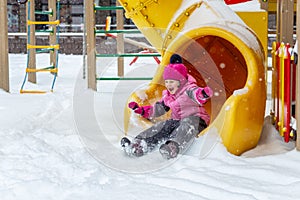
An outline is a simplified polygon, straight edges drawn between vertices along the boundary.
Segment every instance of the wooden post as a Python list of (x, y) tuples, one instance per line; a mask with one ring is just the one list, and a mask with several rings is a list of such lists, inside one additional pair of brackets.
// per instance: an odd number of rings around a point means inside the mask
[(87, 52), (87, 61), (88, 81), (88, 88), (90, 88), (94, 90), (97, 90), (97, 86), (96, 81), (97, 83), (96, 76), (96, 62), (95, 45), (96, 41), (94, 27), (95, 29), (95, 20), (94, 1), (92, 0), (86, 0), (84, 1), (85, 5), (85, 9), (86, 13), (85, 14), (86, 30), (87, 36), (86, 34)]
[(0, 3), (0, 47), (1, 51), (0, 58), (0, 88), (4, 89), (5, 91), (9, 92), (9, 71), (8, 52), (8, 35), (7, 16), (7, 0), (1, 0)]
[[(296, 111), (295, 115), (296, 120), (297, 132), (296, 148), (299, 152), (300, 150), (300, 140), (299, 136), (300, 122), (300, 64), (299, 59), (297, 64), (296, 71)], [(300, 48), (300, 1), (298, 0), (297, 3), (297, 20), (296, 18), (297, 23), (296, 28), (297, 32), (297, 36), (298, 52)], [(299, 52), (298, 53), (299, 55)]]
[[(82, 42), (83, 50), (82, 49), (83, 57), (83, 68), (82, 73), (83, 79), (86, 79), (86, 70), (87, 60), (86, 62), (87, 57), (86, 52), (87, 52), (86, 37), (86, 30), (87, 26), (86, 25), (86, 20), (84, 16), (83, 21), (83, 44)], [(85, 0), (84, 2), (83, 14), (85, 17), (86, 13), (85, 6)]]
[[(30, 19), (31, 21), (35, 21), (35, 1), (33, 0), (28, 0), (27, 4), (26, 5), (27, 15), (27, 20)], [(31, 54), (30, 55), (27, 68), (36, 69), (36, 50), (34, 49), (28, 49), (30, 50), (26, 52)], [(36, 43), (35, 38), (35, 25), (30, 25), (30, 31), (29, 36), (27, 39), (27, 43), (33, 45), (37, 44)], [(33, 82), (31, 83), (36, 83), (36, 73), (29, 73), (28, 76), (28, 81)], [(28, 32), (29, 27), (27, 24), (27, 34)], [(28, 9), (30, 9), (30, 13), (28, 13)]]
[(267, 11), (268, 11), (268, 1), (259, 0), (259, 1), (261, 5), (261, 9), (263, 9)]
[[(48, 7), (49, 11), (51, 8), (53, 13), (52, 15), (49, 15), (49, 21), (53, 21), (58, 20), (60, 19), (57, 19), (57, 13), (56, 4), (56, 0), (48, 0)], [(56, 45), (57, 43), (56, 37), (57, 31), (57, 26), (55, 25), (49, 25), (53, 30), (53, 34), (50, 34), (49, 37), (49, 45)], [(50, 51), (50, 66), (52, 66), (57, 67), (56, 58), (56, 52), (59, 50), (55, 49), (52, 51)]]
[(279, 0), (281, 1), (277, 1), (277, 41), (280, 42), (288, 43), (292, 45), (293, 45), (293, 32), (294, 12), (294, 0)]
[[(119, 30), (123, 30), (124, 28), (124, 17), (123, 13), (124, 13), (123, 9), (119, 10), (116, 10), (117, 28)], [(117, 54), (123, 54), (124, 52), (124, 35), (123, 33), (119, 33), (117, 36)], [(118, 76), (123, 77), (124, 75), (124, 58), (122, 57), (118, 57)], [(116, 6), (120, 6), (120, 5), (119, 1), (116, 1)]]

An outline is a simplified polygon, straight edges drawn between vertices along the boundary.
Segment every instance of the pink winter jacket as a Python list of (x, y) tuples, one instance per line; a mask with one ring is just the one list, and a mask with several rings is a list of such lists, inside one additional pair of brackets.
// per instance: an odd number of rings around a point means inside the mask
[(166, 108), (166, 106), (170, 108), (172, 112), (171, 114), (171, 118), (176, 120), (180, 120), (186, 117), (191, 116), (198, 116), (203, 119), (206, 123), (208, 125), (210, 121), (210, 117), (203, 106), (204, 103), (208, 100), (211, 95), (206, 98), (198, 98), (204, 88), (199, 87), (196, 85), (196, 81), (192, 76), (188, 75), (188, 81), (181, 87), (177, 90), (175, 94), (170, 94), (169, 90), (164, 90), (162, 99), (157, 102), (152, 108), (152, 117), (156, 117), (160, 116), (166, 112), (166, 109), (161, 109), (162, 105)]

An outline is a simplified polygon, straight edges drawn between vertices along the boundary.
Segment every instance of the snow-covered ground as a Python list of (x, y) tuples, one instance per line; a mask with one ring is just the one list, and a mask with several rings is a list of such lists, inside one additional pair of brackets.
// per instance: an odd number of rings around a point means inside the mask
[[(282, 200), (294, 200), (300, 198), (300, 153), (294, 149), (294, 143), (285, 144), (267, 118), (259, 145), (254, 149), (238, 157), (227, 152), (220, 140), (212, 130), (208, 135), (197, 139), (188, 153), (173, 161), (165, 161), (160, 157), (158, 151), (141, 158), (129, 158), (125, 156), (118, 146), (119, 139), (123, 134), (122, 118), (126, 99), (132, 91), (145, 85), (148, 81), (98, 81), (98, 92), (93, 92), (85, 89), (85, 83), (82, 79), (82, 56), (60, 55), (59, 74), (54, 92), (40, 95), (26, 94), (18, 94), (23, 79), (26, 61), (26, 55), (10, 55), (10, 94), (0, 90), (0, 200), (45, 200), (49, 199), (78, 200), (84, 199), (88, 200), (137, 199), (149, 200), (158, 199), (191, 199)], [(126, 68), (127, 76), (152, 76), (155, 71), (155, 61), (151, 58), (140, 58), (134, 65)], [(115, 75), (116, 60), (107, 59), (100, 62), (99, 67), (104, 69), (106, 75)], [(51, 81), (51, 76), (38, 74), (38, 86), (27, 84), (26, 87), (50, 87)], [(46, 63), (46, 55), (41, 55), (42, 64)]]

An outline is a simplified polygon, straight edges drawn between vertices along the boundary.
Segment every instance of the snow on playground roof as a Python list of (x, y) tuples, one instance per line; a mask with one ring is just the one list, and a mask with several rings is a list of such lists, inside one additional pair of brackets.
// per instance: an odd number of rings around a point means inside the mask
[(262, 9), (260, 7), (260, 2), (257, 0), (250, 0), (252, 1), (237, 4), (229, 5), (230, 8), (235, 11), (262, 11)]

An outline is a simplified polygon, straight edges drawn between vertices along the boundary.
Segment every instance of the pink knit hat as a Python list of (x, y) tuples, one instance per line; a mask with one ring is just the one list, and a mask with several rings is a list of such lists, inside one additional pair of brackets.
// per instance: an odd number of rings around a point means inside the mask
[(180, 81), (181, 84), (182, 82), (187, 80), (187, 69), (184, 64), (180, 63), (176, 63), (174, 64), (170, 64), (165, 67), (163, 75), (163, 79), (166, 80), (170, 79), (171, 80), (176, 80)]

